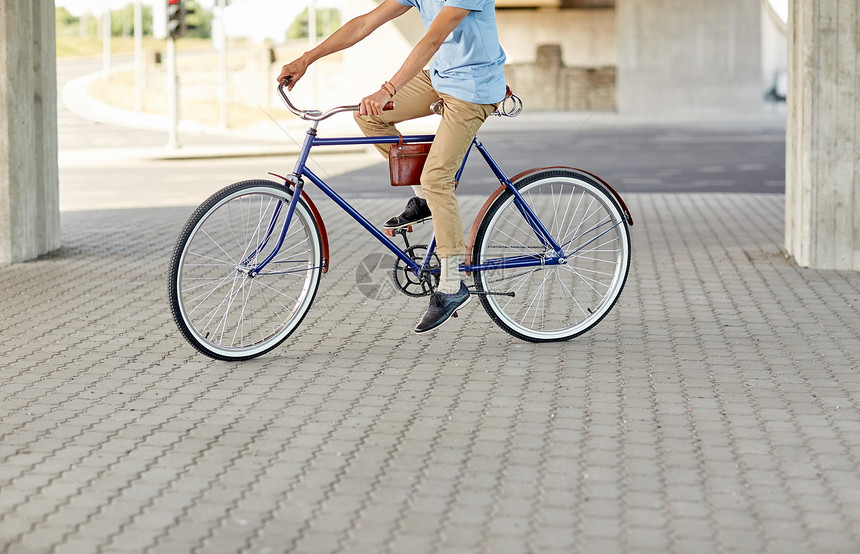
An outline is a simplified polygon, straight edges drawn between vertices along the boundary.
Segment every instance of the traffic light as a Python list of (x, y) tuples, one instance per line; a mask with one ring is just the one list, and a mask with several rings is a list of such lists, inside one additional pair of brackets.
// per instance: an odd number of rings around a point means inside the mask
[(167, 0), (167, 32), (170, 37), (175, 39), (181, 37), (185, 31), (185, 8), (183, 0)]

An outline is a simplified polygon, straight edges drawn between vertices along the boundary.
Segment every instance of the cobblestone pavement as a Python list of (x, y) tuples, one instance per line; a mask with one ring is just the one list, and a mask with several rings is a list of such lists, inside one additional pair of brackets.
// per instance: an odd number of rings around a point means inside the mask
[[(780, 195), (630, 195), (634, 257), (628, 284), (614, 312), (589, 334), (566, 343), (536, 345), (515, 340), (493, 325), (477, 302), (431, 337), (410, 333), (426, 302), (399, 296), (371, 301), (356, 286), (355, 269), (372, 248), (358, 226), (324, 204), (334, 264), (295, 343), (248, 363), (209, 361), (182, 341), (168, 313), (165, 272), (171, 244), (191, 207), (64, 212), (62, 250), (33, 262), (0, 268), (0, 368), (0, 551), (9, 553), (184, 552), (591, 552), (857, 552), (860, 548), (860, 317), (860, 273), (799, 269), (781, 254), (784, 197)], [(358, 207), (381, 220), (400, 209), (401, 200), (362, 199)], [(482, 198), (463, 197), (464, 214), (477, 212)]]

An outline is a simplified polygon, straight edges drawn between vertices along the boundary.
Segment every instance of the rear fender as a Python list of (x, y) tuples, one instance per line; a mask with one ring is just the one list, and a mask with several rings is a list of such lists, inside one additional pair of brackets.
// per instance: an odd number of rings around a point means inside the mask
[[(631, 227), (634, 223), (626, 204), (620, 195), (614, 188), (601, 178), (587, 171), (575, 168), (563, 166), (549, 166), (551, 167), (536, 168), (528, 170), (516, 175), (511, 179), (511, 183), (515, 185), (521, 180), (538, 172), (555, 169), (561, 169), (570, 170), (587, 175), (605, 187), (613, 196), (621, 209), (622, 215)], [(488, 197), (482, 206), (473, 222), (466, 248), (465, 261), (465, 265), (469, 266), (472, 262), (472, 252), (475, 239), (481, 222), (489, 209), (496, 200), (507, 190), (507, 186), (502, 184)]]

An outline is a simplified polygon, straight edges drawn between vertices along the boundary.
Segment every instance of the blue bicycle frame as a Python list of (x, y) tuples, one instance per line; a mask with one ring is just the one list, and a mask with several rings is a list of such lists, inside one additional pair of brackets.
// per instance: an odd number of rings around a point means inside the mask
[[(265, 259), (250, 271), (251, 276), (259, 274), (277, 254), (283, 244), (304, 183), (304, 178), (312, 182), (387, 248), (418, 276), (424, 271), (430, 271), (430, 264), (435, 252), (435, 237), (431, 239), (426, 255), (420, 264), (414, 260), (396, 244), (306, 166), (310, 151), (315, 146), (346, 146), (388, 144), (397, 144), (402, 138), (398, 136), (379, 137), (317, 138), (317, 127), (319, 122), (315, 121), (307, 132), (301, 151), (287, 185), (292, 182), (296, 189), (289, 204), (276, 247)], [(500, 182), (513, 194), (515, 204), (534, 232), (536, 237), (546, 249), (545, 256), (531, 255), (492, 259), (479, 264), (460, 264), (460, 271), (480, 271), (565, 264), (566, 260), (562, 246), (557, 243), (489, 153), (481, 141), (476, 136), (466, 154), (456, 176), (458, 183), (473, 146), (477, 149)], [(402, 137), (403, 143), (433, 142), (435, 135), (411, 135)], [(277, 207), (265, 239), (257, 250), (261, 250), (274, 233), (275, 223), (281, 212), (281, 206)]]

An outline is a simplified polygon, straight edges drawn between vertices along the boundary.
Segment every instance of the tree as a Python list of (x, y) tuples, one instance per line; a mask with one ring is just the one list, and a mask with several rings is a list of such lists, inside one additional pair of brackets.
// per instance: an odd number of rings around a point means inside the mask
[(63, 27), (77, 25), (80, 19), (74, 16), (64, 7), (57, 7), (55, 13), (56, 23), (58, 27), (62, 26)]
[(211, 30), (212, 21), (214, 16), (211, 11), (203, 9), (196, 0), (186, 0), (186, 6), (191, 13), (187, 13), (186, 20), (188, 30), (185, 36), (197, 38), (211, 38)]
[[(129, 4), (118, 10), (111, 10), (111, 32), (112, 36), (131, 36), (134, 32), (134, 8), (133, 4)], [(143, 35), (152, 35), (152, 8), (143, 4), (142, 11)]]
[[(186, 4), (189, 10), (186, 20), (188, 27), (186, 36), (200, 38), (209, 38), (211, 34), (211, 24), (213, 17), (212, 11), (203, 9), (196, 0), (186, 0)], [(111, 36), (131, 36), (134, 32), (134, 4), (129, 2), (125, 7), (111, 11)], [(64, 7), (57, 7), (55, 12), (56, 22), (56, 32), (58, 36), (76, 35), (80, 33), (81, 19), (74, 16)], [(98, 38), (100, 34), (99, 29), (101, 17), (85, 17), (86, 36)], [(142, 9), (143, 35), (152, 35), (152, 7), (143, 4)]]
[(79, 18), (74, 16), (64, 7), (58, 7), (55, 12), (56, 30), (57, 35), (62, 36), (68, 36), (78, 34), (80, 22)]
[[(324, 8), (316, 10), (316, 25), (317, 37), (328, 36), (341, 26), (341, 18), (340, 11), (336, 8)], [(308, 38), (308, 29), (309, 9), (305, 8), (294, 20), (286, 32), (286, 37), (288, 40)]]

